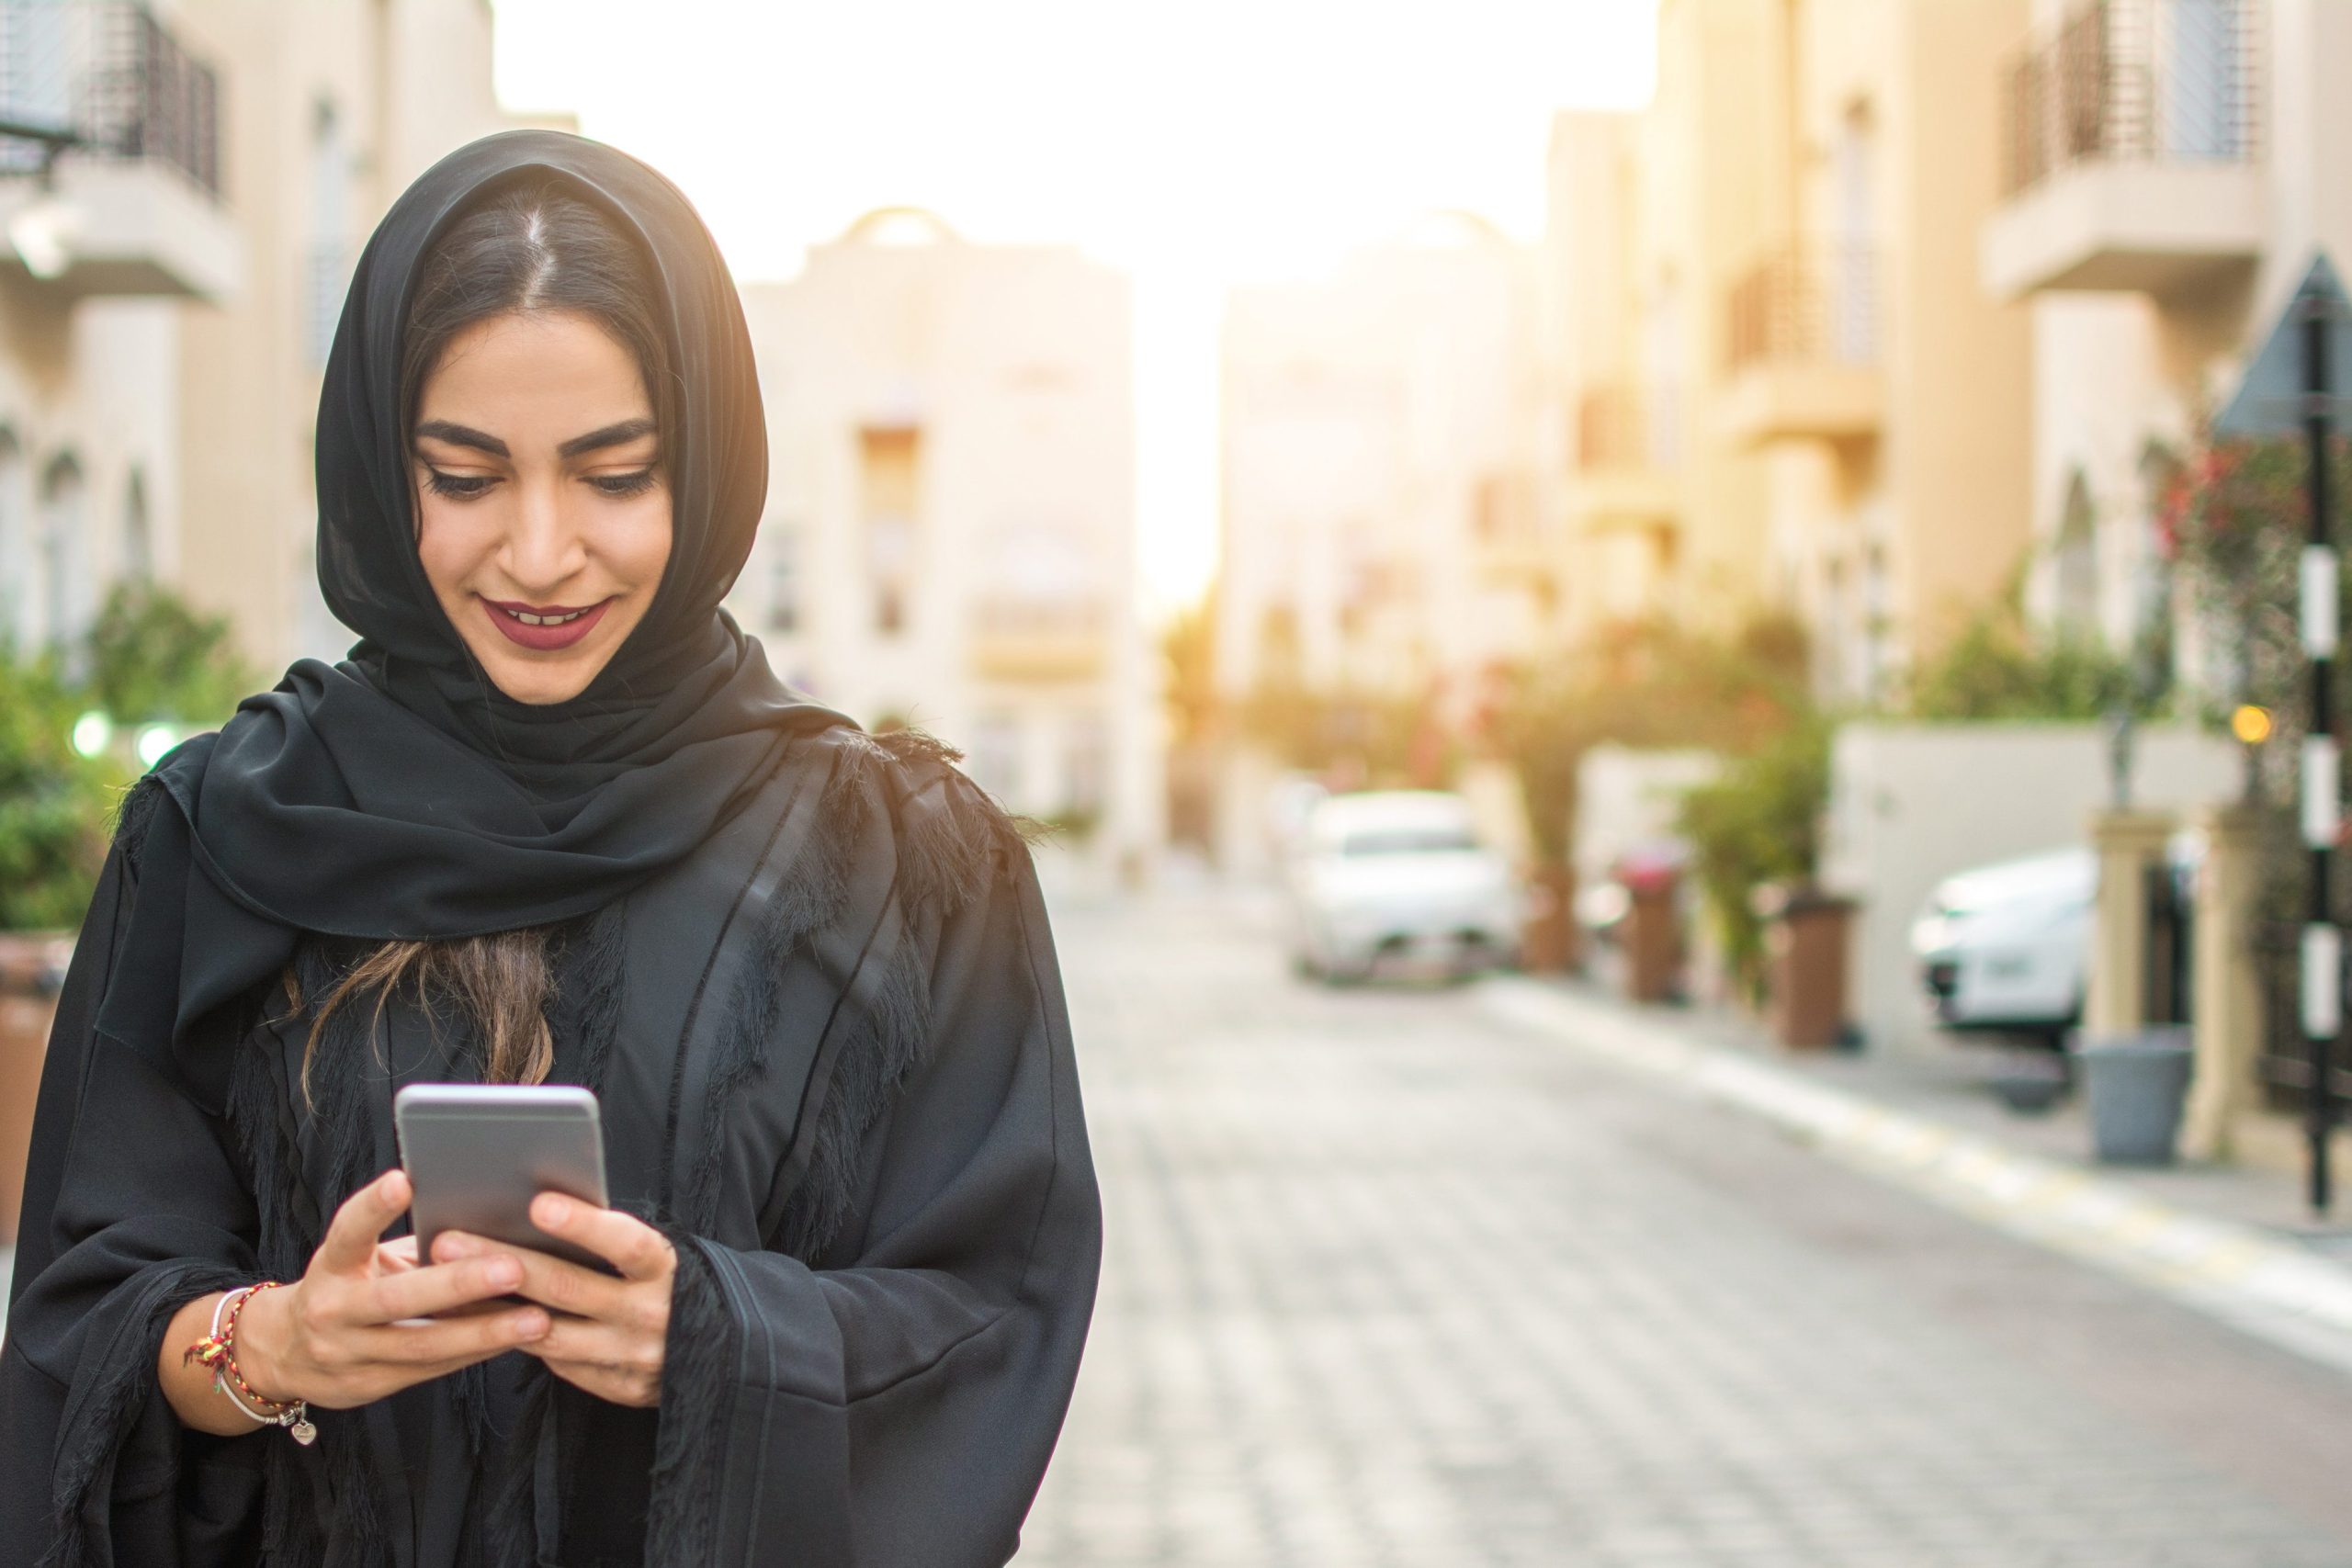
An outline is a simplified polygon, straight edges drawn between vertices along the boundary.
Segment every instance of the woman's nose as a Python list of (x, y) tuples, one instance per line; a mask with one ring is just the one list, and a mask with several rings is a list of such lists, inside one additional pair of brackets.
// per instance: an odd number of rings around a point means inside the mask
[(585, 547), (578, 529), (571, 525), (559, 484), (526, 481), (518, 486), (518, 505), (506, 544), (507, 570), (520, 590), (554, 589), (584, 564)]

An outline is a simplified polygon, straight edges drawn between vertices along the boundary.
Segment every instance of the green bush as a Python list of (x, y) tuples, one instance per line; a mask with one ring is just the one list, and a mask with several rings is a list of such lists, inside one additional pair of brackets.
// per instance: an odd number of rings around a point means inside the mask
[(85, 677), (80, 693), (84, 707), (104, 711), (119, 725), (170, 720), (189, 730), (218, 727), (259, 682), (234, 652), (230, 625), (224, 617), (199, 615), (171, 592), (142, 582), (125, 582), (113, 588), (85, 641)]
[[(227, 621), (196, 615), (169, 592), (139, 582), (116, 586), (73, 659), (22, 655), (0, 643), (0, 930), (70, 929), (79, 924), (104, 859), (116, 804), (141, 765), (127, 751), (134, 727), (164, 720), (183, 733), (218, 726), (256, 682), (232, 652)], [(118, 727), (114, 746), (95, 758), (79, 755), (71, 739), (78, 715), (101, 712)]]
[(1807, 713), (1751, 751), (1733, 757), (1716, 780), (1685, 793), (1677, 828), (1691, 845), (1691, 870), (1706, 913), (1716, 928), (1735, 979), (1751, 998), (1760, 997), (1763, 979), (1763, 926), (1752, 904), (1756, 891), (1769, 883), (1810, 881), (1817, 870), (1819, 821), (1828, 795), (1831, 725), (1818, 714)]
[(2090, 637), (2064, 634), (2043, 641), (2030, 636), (2013, 609), (2000, 605), (1975, 615), (1944, 649), (1913, 673), (1902, 716), (1923, 721), (2086, 720), (2100, 718), (2119, 706), (2133, 703), (2137, 694), (2129, 660)]
[(79, 924), (105, 855), (109, 815), (120, 779), (120, 768), (78, 756), (68, 739), (77, 704), (46, 660), (26, 662), (0, 650), (0, 930), (70, 929)]

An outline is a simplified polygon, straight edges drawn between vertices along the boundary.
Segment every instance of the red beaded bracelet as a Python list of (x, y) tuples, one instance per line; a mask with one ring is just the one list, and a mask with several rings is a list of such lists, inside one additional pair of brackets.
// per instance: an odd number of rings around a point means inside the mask
[(216, 1304), (211, 1333), (186, 1348), (182, 1362), (203, 1365), (212, 1371), (214, 1387), (250, 1418), (262, 1424), (286, 1427), (297, 1442), (307, 1446), (316, 1438), (316, 1427), (308, 1419), (307, 1402), (300, 1400), (280, 1401), (263, 1396), (252, 1390), (234, 1361), (233, 1345), (237, 1318), (253, 1295), (283, 1283), (270, 1280), (226, 1292)]

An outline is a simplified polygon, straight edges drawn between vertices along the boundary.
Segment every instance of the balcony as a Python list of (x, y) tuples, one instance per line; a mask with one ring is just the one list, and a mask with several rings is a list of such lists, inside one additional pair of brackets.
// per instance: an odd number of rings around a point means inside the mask
[(1880, 358), (1876, 254), (1865, 244), (1845, 242), (1817, 247), (1784, 246), (1770, 250), (1736, 278), (1728, 295), (1728, 385), (1724, 397), (1724, 424), (1733, 438), (1749, 446), (1782, 440), (1856, 441), (1875, 438), (1882, 424), (1884, 397)]
[(2262, 250), (2269, 214), (2260, 158), (2259, 15), (2256, 0), (2100, 0), (2074, 13), (2053, 36), (2027, 50), (2008, 67), (2004, 86), (2003, 203), (1981, 235), (1980, 268), (1988, 291), (2007, 301), (2046, 291), (2125, 291), (2164, 296), (2192, 290), (2254, 264)]
[(1575, 470), (1569, 491), (1571, 510), (1578, 528), (1589, 532), (1616, 528), (1671, 526), (1677, 514), (1672, 444), (1676, 432), (1670, 394), (1623, 383), (1605, 383), (1588, 388), (1578, 399), (1574, 435)]
[(982, 679), (1027, 683), (1075, 682), (1100, 678), (1109, 668), (1110, 618), (1106, 607), (1097, 599), (983, 596), (972, 605), (967, 659), (973, 674)]
[(140, 296), (220, 300), (238, 288), (243, 269), (243, 243), (220, 198), (220, 83), (213, 69), (192, 57), (145, 6), (122, 0), (0, 0), (0, 265), (22, 270), (65, 296)]

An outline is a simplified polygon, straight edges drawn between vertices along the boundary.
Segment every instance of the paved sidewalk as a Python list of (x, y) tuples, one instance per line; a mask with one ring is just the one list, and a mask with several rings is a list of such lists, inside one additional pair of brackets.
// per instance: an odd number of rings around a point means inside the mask
[(1053, 909), (1106, 1210), (1105, 1278), (1070, 1419), (1025, 1532), (1019, 1568), (2352, 1568), (2352, 1382), (2151, 1292), (1818, 1155), (1746, 1111), (1695, 1101), (1662, 1079), (1496, 1014), (1487, 988), (1315, 987), (1287, 976), (1275, 925), (1244, 898), (1207, 895)]
[(1774, 1053), (1742, 1021), (1703, 1012), (1635, 1006), (1589, 986), (1500, 976), (1484, 983), (1479, 997), (1489, 1015), (1543, 1031), (1566, 1045), (1660, 1080), (1681, 1092), (1752, 1114), (1836, 1158), (2014, 1234), (2140, 1280), (2262, 1338), (2341, 1370), (2352, 1371), (2352, 1229), (2313, 1222), (2301, 1206), (2293, 1179), (2278, 1172), (2191, 1166), (2134, 1170), (2096, 1165), (2079, 1114), (2023, 1115), (2003, 1110), (1991, 1091), (1984, 1057), (1958, 1051), (1945, 1060)]

